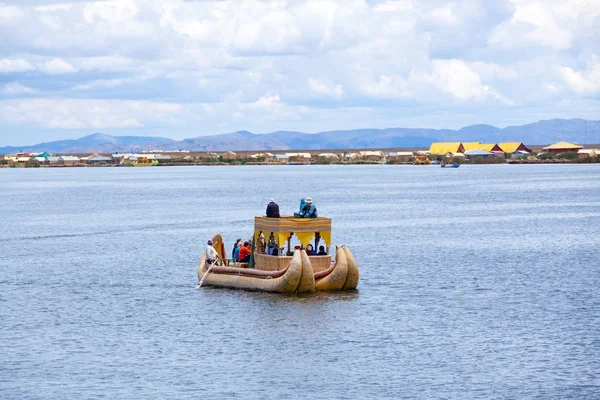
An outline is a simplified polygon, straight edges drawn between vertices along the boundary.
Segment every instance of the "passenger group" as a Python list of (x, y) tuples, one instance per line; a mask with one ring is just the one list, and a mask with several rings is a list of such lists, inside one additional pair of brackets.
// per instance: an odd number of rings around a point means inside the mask
[[(252, 251), (252, 238), (246, 241), (242, 241), (239, 237), (233, 247), (231, 255), (233, 260), (242, 263), (249, 262)], [(318, 218), (318, 212), (310, 197), (301, 199), (300, 204), (299, 211), (294, 213), (294, 218)], [(260, 237), (257, 244), (259, 251), (269, 255), (279, 256), (281, 251), (276, 242), (275, 238), (271, 235), (266, 249)], [(278, 204), (271, 198), (266, 208), (266, 218), (281, 218)], [(212, 240), (208, 240), (206, 251), (206, 261), (210, 264), (214, 262), (219, 258), (217, 252), (213, 246), (214, 244)], [(313, 256), (316, 255), (327, 255), (324, 246), (319, 246), (319, 252), (315, 253), (312, 244), (308, 244), (306, 248), (307, 255)]]

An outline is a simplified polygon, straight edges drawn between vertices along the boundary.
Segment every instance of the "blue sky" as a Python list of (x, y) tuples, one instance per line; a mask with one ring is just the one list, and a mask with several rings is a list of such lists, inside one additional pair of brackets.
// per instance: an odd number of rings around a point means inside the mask
[(0, 145), (17, 145), (77, 137), (96, 132), (118, 135), (153, 135), (178, 139), (242, 130), (264, 133), (280, 130), (319, 131), (338, 129), (401, 127), (456, 128), (483, 122), (501, 127), (554, 118), (600, 119), (600, 1), (596, 0), (429, 0), (371, 1), (361, 0), (275, 1), (127, 0), (105, 1), (0, 0)]

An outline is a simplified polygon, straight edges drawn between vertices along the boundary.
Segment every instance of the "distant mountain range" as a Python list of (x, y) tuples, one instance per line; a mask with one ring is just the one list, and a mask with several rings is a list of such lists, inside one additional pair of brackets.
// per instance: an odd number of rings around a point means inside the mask
[(588, 121), (581, 119), (554, 119), (518, 126), (510, 126), (502, 129), (488, 125), (476, 125), (465, 127), (459, 130), (443, 129), (415, 129), (403, 128), (369, 129), (329, 131), (312, 134), (290, 131), (280, 131), (267, 134), (255, 134), (245, 131), (209, 136), (201, 136), (180, 141), (158, 137), (124, 136), (118, 137), (97, 133), (74, 140), (63, 140), (26, 146), (12, 146), (0, 147), (0, 154), (7, 154), (21, 151), (36, 152), (46, 151), (59, 154), (76, 153), (88, 153), (139, 152), (145, 150), (225, 151), (227, 150), (240, 151), (311, 150), (388, 148), (427, 148), (434, 141), (452, 141), (493, 143), (516, 141), (531, 145), (548, 144), (559, 141), (577, 142), (583, 143), (587, 135), (587, 143), (600, 143), (600, 121)]

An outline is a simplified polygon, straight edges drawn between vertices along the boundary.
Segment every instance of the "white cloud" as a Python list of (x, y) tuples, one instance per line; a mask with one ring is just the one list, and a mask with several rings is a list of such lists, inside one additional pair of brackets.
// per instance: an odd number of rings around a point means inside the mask
[(22, 85), (17, 82), (13, 82), (5, 85), (3, 89), (3, 93), (6, 95), (12, 95), (31, 94), (36, 92), (35, 90), (29, 87)]
[[(49, 97), (64, 96), (64, 100), (39, 99), (23, 112), (32, 116), (36, 106), (47, 122), (33, 118), (19, 121), (24, 130), (34, 124), (91, 129), (105, 119), (109, 126), (135, 129), (139, 124), (148, 129), (175, 125), (193, 131), (200, 121), (212, 133), (228, 128), (265, 130), (291, 127), (318, 130), (315, 120), (334, 129), (354, 121), (354, 112), (360, 108), (363, 116), (380, 115), (376, 121), (394, 123), (405, 121), (394, 119), (399, 105), (423, 109), (421, 118), (431, 126), (461, 116), (473, 122), (495, 123), (493, 119), (476, 121), (486, 115), (497, 116), (519, 103), (520, 115), (529, 115), (532, 120), (545, 117), (554, 109), (558, 115), (580, 115), (577, 106), (584, 99), (600, 109), (596, 49), (600, 39), (597, 21), (600, 16), (600, 2), (580, 0), (309, 0), (300, 2), (280, 0), (214, 1), (191, 1), (177, 0), (41, 1), (37, 0), (0, 5), (0, 74), (11, 74), (0, 90), (28, 95), (26, 87), (9, 86), (10, 82), (31, 85)], [(155, 104), (177, 104), (179, 113), (159, 112), (154, 116), (135, 109), (136, 100), (143, 96)], [(113, 119), (107, 111), (99, 111), (100, 119), (80, 108), (81, 103), (71, 98), (79, 98), (105, 110), (123, 109)], [(45, 101), (69, 112), (51, 114)], [(104, 103), (97, 98), (106, 96), (118, 103)], [(541, 104), (548, 104), (543, 115), (538, 113)], [(502, 114), (501, 123), (510, 120)]]
[(6, 73), (25, 72), (30, 71), (36, 69), (33, 65), (27, 61), (22, 59), (0, 59), (0, 73)]
[(311, 90), (318, 94), (327, 96), (338, 97), (342, 96), (344, 92), (342, 85), (338, 84), (334, 84), (330, 82), (324, 82), (313, 78), (309, 78), (308, 82)]
[(12, 25), (17, 24), (24, 15), (23, 11), (19, 8), (14, 6), (6, 6), (0, 3), (0, 25)]
[(576, 71), (569, 67), (564, 67), (560, 68), (560, 72), (569, 89), (579, 93), (590, 93), (592, 94), (600, 92), (600, 59), (594, 59), (585, 71)]
[(76, 91), (83, 91), (97, 89), (106, 89), (115, 88), (123, 85), (132, 84), (140, 84), (147, 80), (152, 78), (152, 75), (148, 75), (146, 76), (138, 76), (127, 78), (108, 79), (96, 80), (82, 84), (75, 85), (72, 89)]
[(503, 97), (499, 95), (487, 85), (482, 82), (480, 76), (468, 67), (463, 60), (433, 60), (432, 64), (433, 72), (425, 78), (430, 80), (436, 87), (460, 100), (483, 100), (489, 96), (506, 101)]
[(35, 98), (24, 100), (8, 100), (0, 101), (0, 117), (6, 121), (15, 123), (32, 122), (39, 126), (48, 128), (75, 129), (88, 128), (92, 129), (140, 127), (145, 125), (145, 121), (153, 123), (164, 121), (174, 122), (178, 114), (184, 109), (183, 105), (163, 102), (90, 99), (51, 99)]
[(48, 74), (59, 74), (72, 73), (77, 72), (77, 68), (71, 64), (59, 58), (55, 58), (51, 60), (40, 64), (38, 64), (38, 68), (42, 71)]

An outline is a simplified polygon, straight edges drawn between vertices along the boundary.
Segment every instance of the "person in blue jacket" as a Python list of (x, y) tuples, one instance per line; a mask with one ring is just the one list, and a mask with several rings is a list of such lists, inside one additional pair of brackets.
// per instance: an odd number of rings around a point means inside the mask
[(312, 202), (312, 200), (310, 197), (306, 197), (305, 201), (306, 203), (306, 208), (305, 218), (318, 218), (318, 215), (316, 207)]
[(306, 202), (304, 198), (303, 197), (300, 202), (299, 212), (295, 212), (294, 214), (294, 218), (304, 218), (306, 214)]

